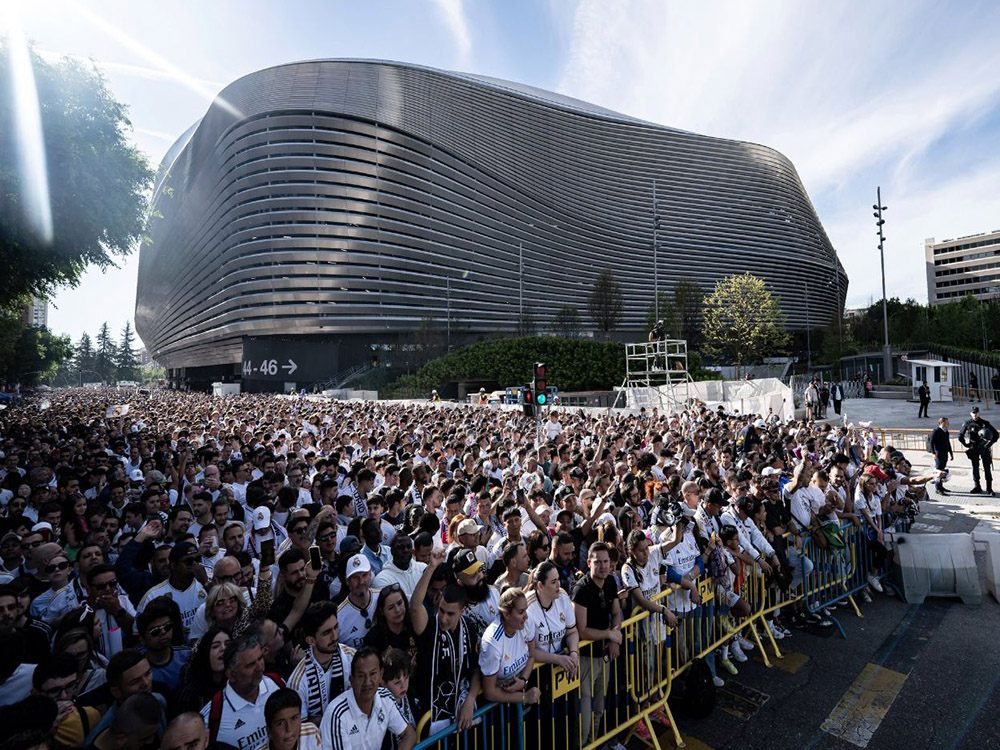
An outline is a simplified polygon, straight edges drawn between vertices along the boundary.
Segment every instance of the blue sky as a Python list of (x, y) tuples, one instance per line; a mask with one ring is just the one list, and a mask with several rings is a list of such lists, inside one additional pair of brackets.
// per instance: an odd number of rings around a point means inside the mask
[[(118, 97), (129, 105), (136, 142), (156, 165), (172, 141), (205, 111), (212, 96), (234, 79), (261, 68), (295, 60), (330, 57), (385, 58), (500, 77), (554, 90), (641, 118), (691, 131), (766, 144), (791, 157), (850, 276), (849, 307), (881, 298), (877, 245), (871, 207), (878, 184), (888, 207), (886, 257), (888, 294), (926, 300), (923, 240), (953, 238), (1000, 227), (1000, 2), (793, 0), (702, 2), (661, 0), (371, 0), (366, 2), (231, 0), (112, 1), (26, 0), (15, 3), (24, 32), (43, 55), (93, 57)], [(111, 272), (88, 272), (79, 288), (59, 293), (50, 312), (51, 329), (77, 337), (107, 321), (118, 331), (135, 311), (136, 255)]]

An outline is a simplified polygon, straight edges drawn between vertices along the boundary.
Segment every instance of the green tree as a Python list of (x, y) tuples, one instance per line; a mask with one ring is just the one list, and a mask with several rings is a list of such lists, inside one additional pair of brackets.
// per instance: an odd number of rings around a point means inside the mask
[(704, 311), (705, 295), (703, 288), (696, 280), (689, 278), (681, 278), (673, 288), (673, 299), (671, 308), (673, 319), (673, 326), (669, 330), (671, 335), (687, 341), (689, 351), (700, 348), (702, 339), (701, 332)]
[(95, 354), (90, 335), (85, 331), (81, 336), (74, 353), (73, 364), (74, 368), (79, 376), (78, 382), (86, 381), (88, 374), (92, 376), (95, 365)]
[(713, 292), (705, 301), (703, 331), (706, 351), (726, 362), (735, 365), (738, 373), (744, 366), (761, 362), (763, 358), (780, 354), (787, 346), (789, 339), (778, 300), (768, 292), (763, 279), (745, 273), (726, 277), (717, 283)]
[(69, 338), (54, 335), (45, 327), (24, 326), (15, 315), (5, 315), (0, 318), (0, 380), (10, 383), (20, 383), (24, 385), (31, 385), (49, 380), (54, 377), (59, 367), (71, 357), (73, 349)]
[(111, 95), (102, 76), (91, 66), (66, 59), (52, 64), (30, 52), (44, 137), (51, 220), (51, 238), (39, 233), (31, 216), (27, 216), (24, 183), (18, 169), (19, 144), (14, 124), (17, 111), (12, 90), (11, 59), (6, 41), (0, 40), (0, 133), (0, 214), (3, 218), (0, 245), (0, 306), (11, 312), (31, 295), (50, 299), (58, 287), (77, 284), (84, 269), (92, 264), (105, 269), (133, 251), (143, 233), (152, 173), (142, 153), (127, 140), (131, 126), (124, 106)]
[(533, 336), (536, 332), (536, 322), (532, 307), (529, 305), (524, 307), (523, 312), (519, 317), (516, 329), (516, 335), (519, 337)]
[(588, 298), (588, 310), (598, 330), (603, 333), (606, 340), (610, 340), (611, 335), (622, 318), (624, 307), (624, 297), (620, 286), (615, 279), (613, 271), (610, 267), (605, 267), (598, 275), (595, 281), (593, 290)]
[(553, 322), (553, 328), (558, 335), (564, 338), (576, 338), (580, 335), (582, 326), (579, 313), (576, 307), (567, 304), (562, 306), (557, 313)]
[(658, 319), (664, 321), (664, 325), (670, 337), (675, 336), (674, 319), (674, 315), (670, 295), (666, 292), (662, 291), (657, 294), (658, 300), (658, 312), (659, 318), (657, 318), (657, 307), (655, 303), (650, 303), (647, 309), (646, 324), (647, 329), (652, 329), (655, 325)]
[(134, 345), (134, 335), (130, 321), (126, 321), (121, 340), (117, 348), (115, 358), (116, 380), (136, 380), (137, 376), (138, 360)]
[(115, 379), (117, 350), (110, 334), (110, 330), (107, 322), (104, 322), (98, 334), (96, 340), (96, 345), (94, 357), (94, 370), (103, 382), (110, 383)]

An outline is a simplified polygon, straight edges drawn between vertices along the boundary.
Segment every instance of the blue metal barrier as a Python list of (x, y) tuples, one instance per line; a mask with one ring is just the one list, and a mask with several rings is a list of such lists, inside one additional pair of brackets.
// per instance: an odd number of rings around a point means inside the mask
[[(803, 544), (803, 554), (812, 561), (814, 568), (804, 579), (804, 600), (808, 611), (815, 613), (841, 602), (849, 603), (858, 617), (863, 617), (853, 597), (869, 585), (868, 577), (872, 570), (872, 550), (866, 535), (865, 526), (855, 526), (849, 523), (839, 526), (838, 531), (843, 546), (838, 546), (835, 540), (827, 539), (827, 547), (823, 547), (812, 537), (806, 538)], [(846, 632), (837, 617), (829, 615), (845, 640)]]
[[(413, 750), (524, 750), (524, 707), (520, 704), (504, 704), (490, 703), (476, 709), (473, 715), (473, 724), (469, 729), (459, 731), (457, 721), (440, 729), (415, 745)], [(419, 722), (417, 729), (418, 737), (428, 723), (426, 719)]]

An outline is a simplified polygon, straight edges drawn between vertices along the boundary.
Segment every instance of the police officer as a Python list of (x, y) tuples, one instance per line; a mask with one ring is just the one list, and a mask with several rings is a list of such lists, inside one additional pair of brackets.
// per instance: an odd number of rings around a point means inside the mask
[(958, 437), (960, 443), (964, 446), (972, 464), (974, 487), (971, 492), (978, 495), (984, 492), (980, 484), (979, 464), (981, 459), (986, 481), (986, 494), (992, 495), (992, 465), (991, 448), (1000, 436), (995, 428), (987, 421), (980, 417), (978, 406), (972, 406), (970, 417), (963, 425)]

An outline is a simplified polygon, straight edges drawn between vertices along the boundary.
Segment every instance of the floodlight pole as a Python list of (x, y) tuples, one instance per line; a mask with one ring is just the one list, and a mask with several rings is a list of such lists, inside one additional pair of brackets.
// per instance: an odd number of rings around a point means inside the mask
[(653, 259), (654, 281), (654, 323), (659, 320), (658, 269), (658, 233), (660, 221), (658, 212), (657, 195), (657, 181), (655, 177), (653, 180), (653, 191), (652, 195), (653, 207)]
[(877, 204), (874, 206), (878, 229), (881, 269), (883, 298), (882, 302), (883, 310), (884, 335), (883, 358), (883, 378), (887, 381), (893, 377), (892, 368), (892, 359), (889, 336), (885, 272), (884, 253), (884, 239), (883, 226), (885, 222), (881, 215), (888, 208), (882, 205), (880, 185), (877, 189)]

